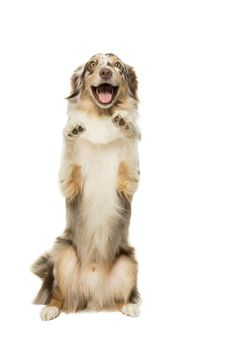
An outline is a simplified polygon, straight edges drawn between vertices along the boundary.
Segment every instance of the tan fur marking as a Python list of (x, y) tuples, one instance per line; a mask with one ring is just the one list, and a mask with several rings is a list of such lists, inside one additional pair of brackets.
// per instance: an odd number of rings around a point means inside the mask
[(137, 189), (138, 183), (138, 177), (136, 174), (130, 173), (129, 169), (126, 163), (122, 161), (119, 166), (118, 175), (117, 186), (117, 190), (124, 195), (127, 199), (131, 200), (133, 195)]
[(81, 189), (82, 185), (81, 166), (75, 165), (73, 165), (72, 168), (71, 173), (69, 178), (63, 180), (62, 184), (61, 182), (62, 191), (65, 196), (68, 200), (72, 200), (77, 194)]
[(78, 267), (77, 261), (77, 257), (73, 248), (74, 247), (67, 247), (63, 249), (58, 258), (56, 266), (58, 276), (58, 283), (61, 291), (64, 296), (65, 298), (68, 292), (68, 291), (72, 286), (71, 284), (77, 275)]
[(63, 304), (63, 297), (59, 288), (57, 287), (54, 292), (53, 295), (53, 297), (48, 305), (49, 306), (55, 306), (59, 308), (60, 310)]

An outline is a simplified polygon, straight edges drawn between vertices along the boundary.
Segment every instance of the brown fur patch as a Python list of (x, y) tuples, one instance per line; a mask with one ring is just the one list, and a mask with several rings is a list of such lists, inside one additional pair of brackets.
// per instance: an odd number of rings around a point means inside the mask
[(76, 98), (79, 94), (80, 93), (84, 78), (86, 69), (87, 69), (87, 65), (83, 65), (79, 67), (73, 72), (73, 73), (71, 77), (71, 93), (66, 99), (71, 101), (76, 99)]
[(57, 287), (56, 287), (53, 292), (53, 296), (49, 304), (47, 305), (50, 306), (55, 306), (59, 308), (60, 309), (62, 308), (63, 302), (63, 297), (61, 292), (59, 288)]
[(38, 293), (33, 302), (35, 304), (48, 304), (50, 301), (52, 297), (52, 291), (54, 282), (53, 267), (54, 267), (51, 255), (47, 253), (37, 259), (35, 263), (33, 264), (32, 268), (32, 272), (39, 276), (43, 281), (42, 285)]
[(117, 187), (118, 192), (119, 192), (125, 196), (128, 200), (131, 200), (133, 195), (137, 189), (138, 183), (138, 178), (135, 174), (131, 173), (130, 172), (128, 167), (126, 163), (122, 161), (119, 166), (118, 174)]
[(132, 66), (126, 65), (127, 71), (126, 75), (127, 77), (128, 82), (130, 90), (131, 90), (132, 96), (135, 100), (138, 100), (137, 93), (138, 83), (136, 74)]

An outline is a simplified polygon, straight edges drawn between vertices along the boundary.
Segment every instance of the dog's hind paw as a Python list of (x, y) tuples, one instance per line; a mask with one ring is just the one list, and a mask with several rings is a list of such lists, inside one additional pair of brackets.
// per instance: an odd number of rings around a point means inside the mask
[(41, 311), (40, 316), (42, 320), (46, 321), (51, 320), (57, 317), (58, 315), (59, 317), (60, 312), (59, 308), (55, 306), (45, 306)]
[(75, 123), (77, 124), (71, 125), (70, 125), (64, 129), (64, 135), (68, 138), (70, 139), (75, 138), (81, 134), (86, 130), (85, 126), (80, 122)]
[(120, 311), (124, 314), (128, 316), (134, 317), (138, 317), (140, 313), (139, 306), (139, 304), (127, 303), (129, 304), (124, 305), (121, 309)]

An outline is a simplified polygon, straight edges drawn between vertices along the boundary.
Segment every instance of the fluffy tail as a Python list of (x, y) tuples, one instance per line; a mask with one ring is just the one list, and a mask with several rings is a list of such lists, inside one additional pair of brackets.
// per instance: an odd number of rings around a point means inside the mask
[(42, 285), (38, 293), (33, 302), (35, 304), (43, 304), (45, 305), (49, 303), (52, 297), (52, 294), (54, 282), (54, 278), (53, 269), (54, 265), (52, 260), (52, 256), (48, 253), (45, 253), (45, 254), (38, 258), (32, 266), (31, 269), (32, 272), (42, 279)]

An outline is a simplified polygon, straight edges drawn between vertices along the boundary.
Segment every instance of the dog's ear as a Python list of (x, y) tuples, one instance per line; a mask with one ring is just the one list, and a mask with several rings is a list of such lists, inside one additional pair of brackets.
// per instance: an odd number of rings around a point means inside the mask
[(82, 86), (83, 84), (85, 73), (85, 65), (81, 65), (83, 66), (78, 67), (73, 73), (71, 77), (71, 91), (70, 95), (65, 98), (70, 101), (74, 101), (79, 94)]
[(129, 65), (126, 65), (126, 78), (128, 82), (128, 84), (130, 91), (132, 97), (137, 100), (138, 99), (137, 94), (138, 84), (137, 77), (135, 71), (133, 67)]

